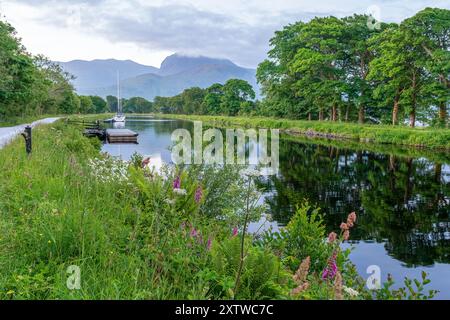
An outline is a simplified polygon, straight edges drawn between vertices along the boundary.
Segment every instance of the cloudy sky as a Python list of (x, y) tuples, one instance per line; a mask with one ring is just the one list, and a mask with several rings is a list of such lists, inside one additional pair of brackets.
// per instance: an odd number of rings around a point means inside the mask
[(271, 36), (284, 25), (300, 20), (306, 21), (315, 16), (335, 15), (339, 17), (359, 13), (370, 13), (384, 21), (393, 21), (398, 22), (426, 7), (450, 8), (450, 1), (444, 0), (256, 0), (83, 0), (0, 0), (0, 14), (16, 28), (26, 47), (33, 54), (42, 53), (54, 60), (65, 61), (76, 59), (83, 59), (87, 60), (112, 58), (121, 59), (129, 59), (148, 65), (159, 66), (164, 57), (175, 52), (188, 54), (227, 58), (243, 66), (254, 67), (265, 58)]

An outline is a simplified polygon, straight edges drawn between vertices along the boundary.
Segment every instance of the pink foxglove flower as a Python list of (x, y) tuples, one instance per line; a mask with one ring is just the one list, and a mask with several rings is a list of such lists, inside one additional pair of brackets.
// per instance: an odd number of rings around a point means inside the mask
[(349, 230), (345, 230), (343, 234), (343, 238), (346, 242), (349, 238), (350, 234)]
[(181, 181), (180, 176), (177, 176), (173, 182), (173, 189), (180, 189), (181, 183)]
[(328, 263), (326, 267), (324, 269), (322, 273), (322, 279), (325, 280), (334, 279), (338, 270), (336, 262), (336, 257), (337, 255), (335, 251), (328, 261)]
[(196, 190), (195, 195), (195, 201), (198, 205), (202, 199), (203, 195), (203, 190), (201, 186), (199, 185)]
[(233, 230), (232, 235), (233, 237), (237, 236), (238, 232), (238, 228), (236, 227), (234, 227)]
[(340, 229), (344, 231), (349, 229), (349, 226), (345, 223), (343, 222), (342, 224), (341, 222)]
[(335, 242), (337, 238), (337, 234), (334, 232), (330, 232), (328, 238), (328, 242), (330, 243), (334, 243), (334, 240)]

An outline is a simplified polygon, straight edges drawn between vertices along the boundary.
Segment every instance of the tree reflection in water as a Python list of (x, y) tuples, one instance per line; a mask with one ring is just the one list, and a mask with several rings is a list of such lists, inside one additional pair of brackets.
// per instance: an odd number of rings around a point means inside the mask
[(436, 262), (450, 263), (450, 165), (430, 161), (424, 158), (411, 158), (394, 155), (352, 150), (306, 143), (299, 143), (282, 139), (280, 143), (280, 175), (259, 180), (259, 187), (266, 191), (266, 202), (274, 219), (282, 224), (287, 222), (298, 204), (307, 199), (321, 208), (328, 230), (334, 230), (350, 211), (357, 211), (359, 219), (357, 227), (352, 233), (352, 240), (360, 240), (384, 242), (388, 254), (410, 266), (423, 265), (431, 265)]

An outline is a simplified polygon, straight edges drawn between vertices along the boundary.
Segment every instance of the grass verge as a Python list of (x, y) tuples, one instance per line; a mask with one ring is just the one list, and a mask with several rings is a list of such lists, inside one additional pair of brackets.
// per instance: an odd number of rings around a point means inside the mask
[(213, 167), (165, 168), (161, 175), (141, 167), (142, 159), (136, 154), (129, 164), (100, 154), (98, 140), (83, 138), (80, 128), (59, 122), (34, 128), (33, 154), (25, 155), (22, 141), (19, 137), (0, 151), (0, 299), (373, 299), (424, 299), (432, 297), (433, 293), (423, 293), (423, 285), (429, 282), (425, 276), (414, 289), (409, 281), (402, 290), (390, 290), (391, 282), (375, 292), (366, 290), (364, 282), (348, 259), (349, 250), (341, 251), (340, 246), (357, 217), (349, 214), (346, 231), (329, 236), (329, 241), (325, 243), (325, 229), (318, 210), (304, 204), (281, 234), (265, 233), (258, 237), (246, 234), (246, 222), (260, 218), (260, 208), (247, 205), (259, 199), (250, 177), (242, 175), (236, 166)]
[(274, 128), (282, 130), (288, 133), (313, 137), (339, 139), (346, 139), (364, 143), (370, 143), (387, 144), (409, 146), (433, 149), (440, 149), (446, 151), (450, 150), (450, 129), (424, 128), (410, 128), (402, 126), (372, 125), (362, 125), (351, 123), (346, 123), (319, 121), (310, 121), (279, 119), (259, 117), (238, 117), (216, 116), (186, 115), (162, 114), (155, 114), (156, 117), (175, 119), (198, 120), (217, 127), (231, 127)]

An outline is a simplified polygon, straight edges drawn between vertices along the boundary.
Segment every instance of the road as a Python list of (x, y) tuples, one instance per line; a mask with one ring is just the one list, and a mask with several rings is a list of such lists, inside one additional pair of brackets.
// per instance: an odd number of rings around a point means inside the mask
[[(2, 148), (10, 142), (18, 135), (23, 132), (25, 127), (30, 124), (21, 124), (23, 125), (19, 125), (11, 127), (0, 127), (0, 149)], [(55, 117), (53, 118), (47, 118), (35, 121), (36, 122), (31, 123), (31, 128), (41, 124), (49, 124), (54, 122), (59, 119), (59, 117)]]

